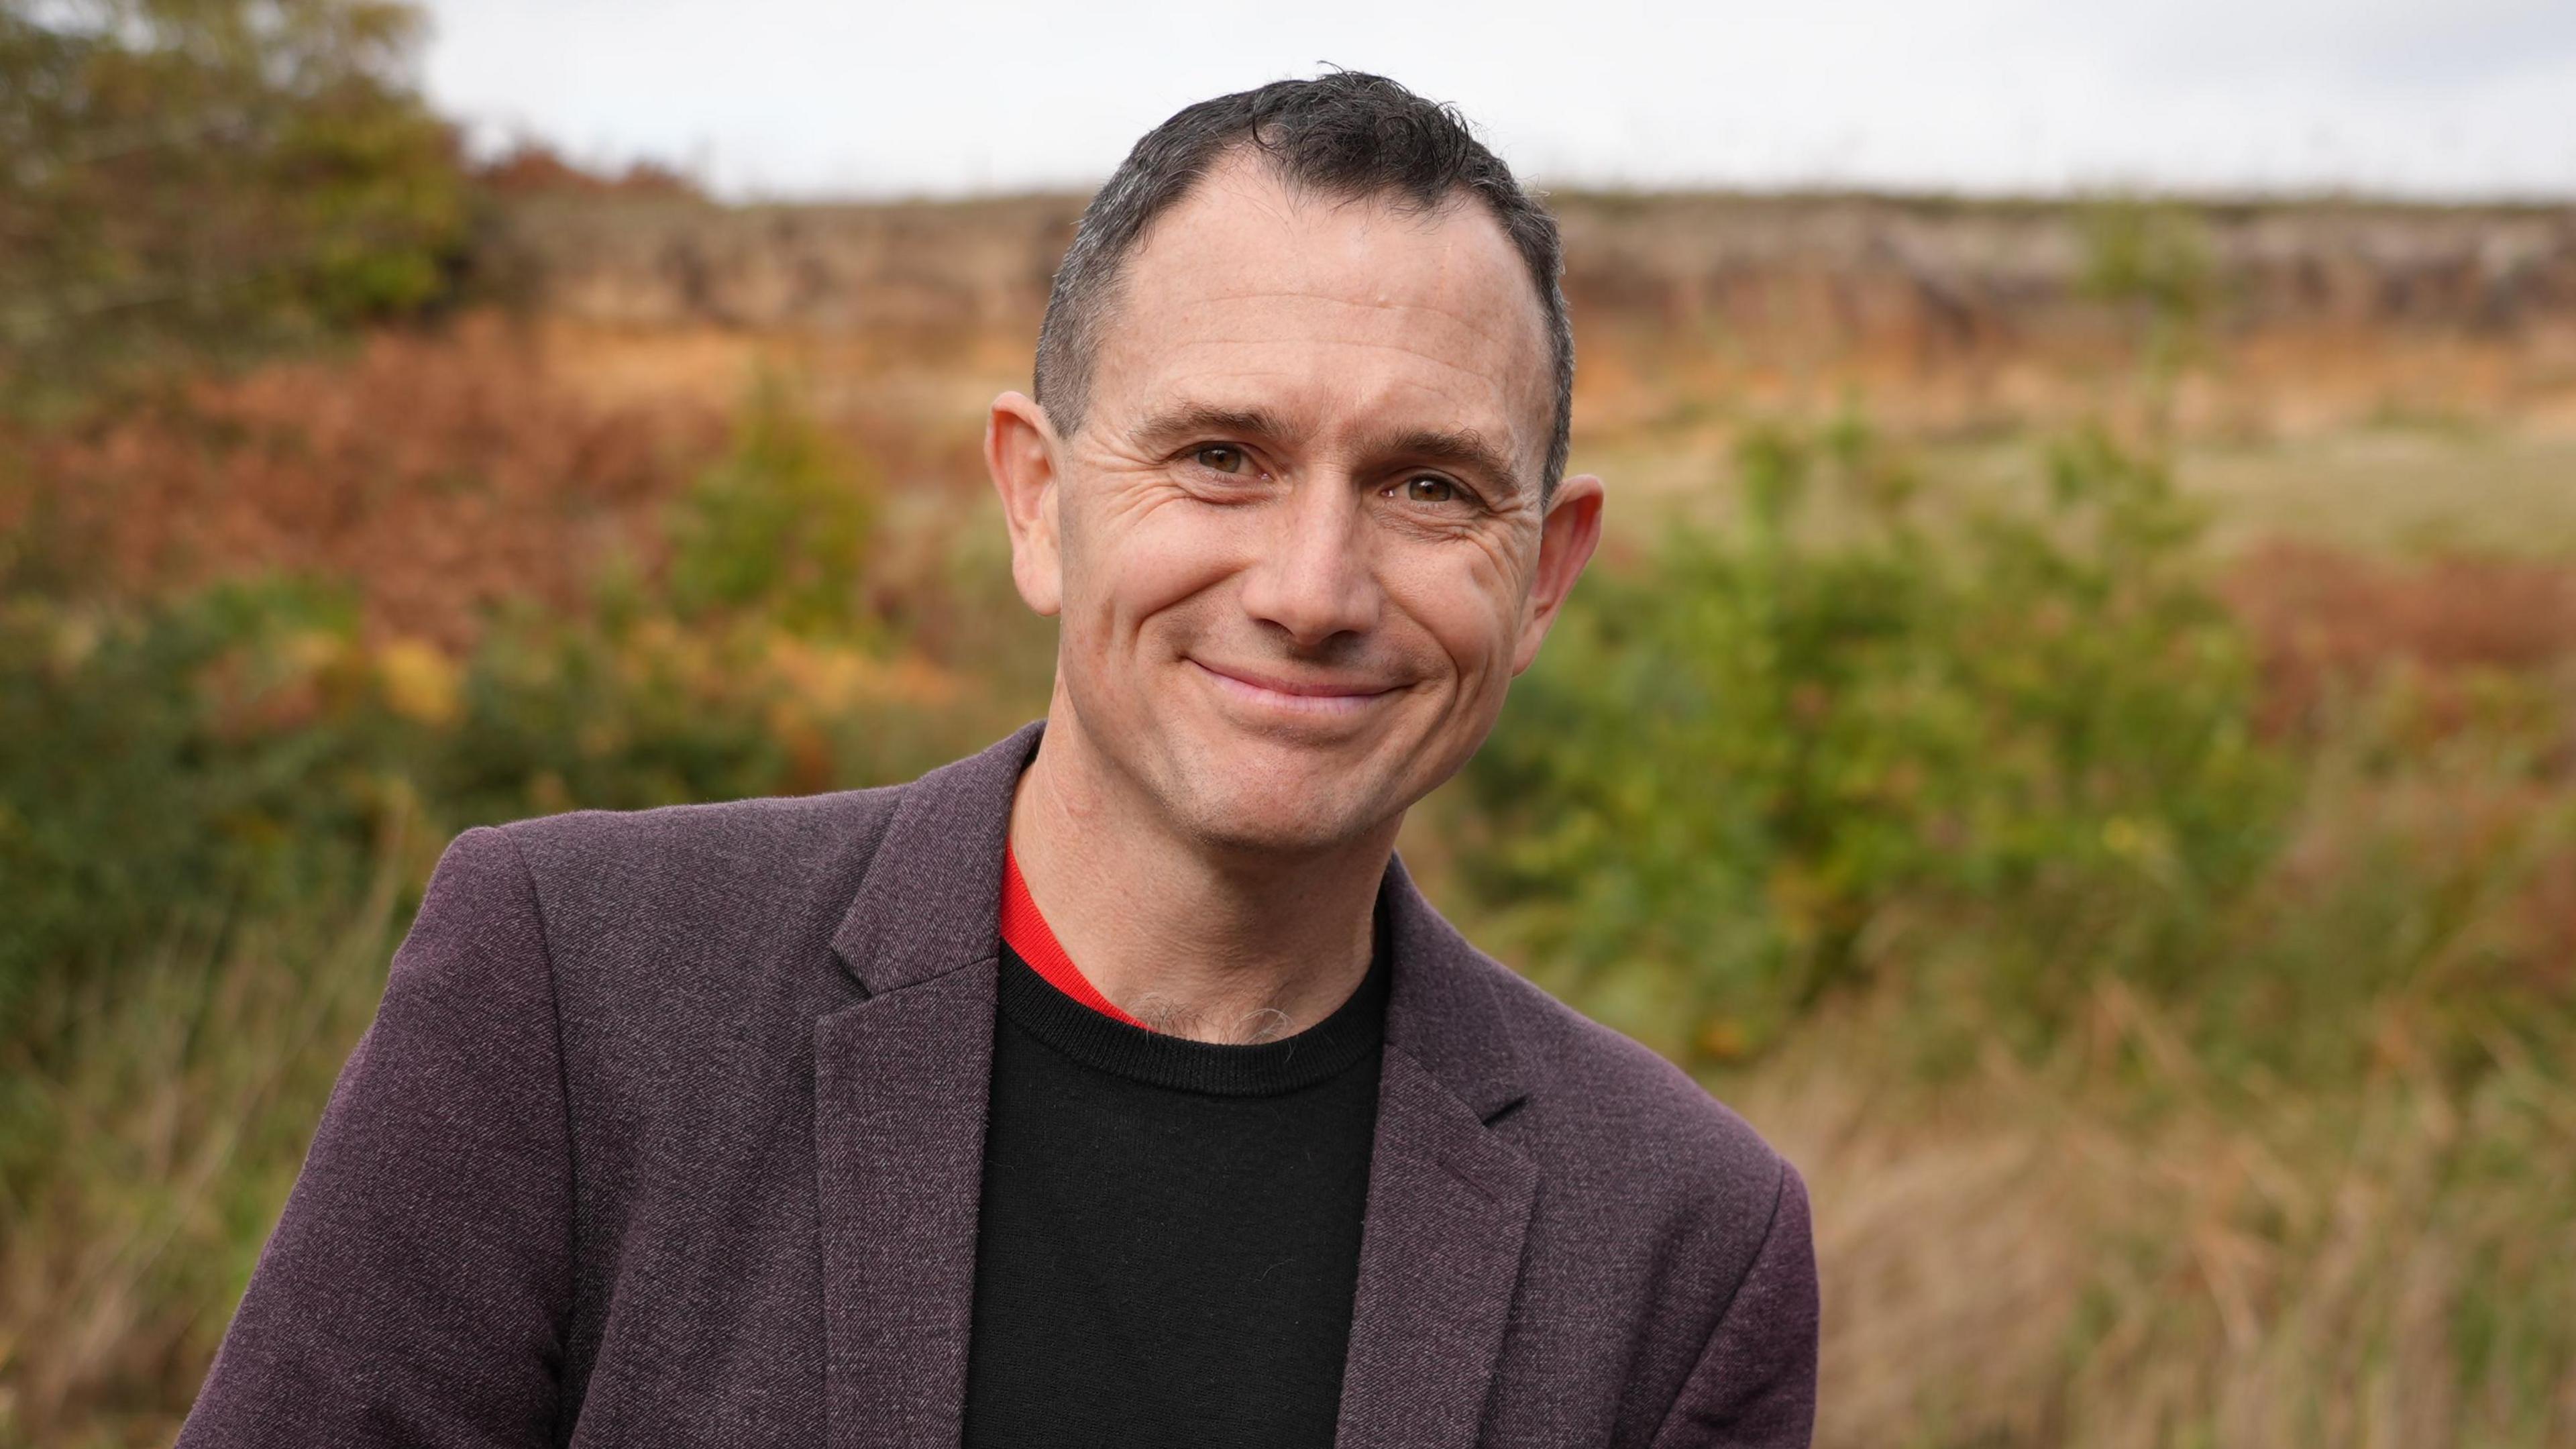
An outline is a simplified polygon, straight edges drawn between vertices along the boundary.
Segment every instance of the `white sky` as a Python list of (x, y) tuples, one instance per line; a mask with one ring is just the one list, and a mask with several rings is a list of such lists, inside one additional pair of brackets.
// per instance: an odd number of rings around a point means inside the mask
[(427, 88), (485, 144), (529, 133), (593, 164), (652, 158), (681, 165), (733, 196), (880, 196), (1086, 186), (1107, 174), (1138, 135), (1186, 102), (1331, 64), (1381, 71), (1432, 97), (1456, 102), (1524, 176), (1557, 184), (1879, 186), (1989, 192), (2123, 186), (2175, 189), (2342, 189), (2423, 195), (2576, 197), (2576, 0), (1812, 0), (1429, 4), (1398, 0), (1290, 0), (1264, 7), (1157, 0), (874, 4), (803, 0), (432, 0)]

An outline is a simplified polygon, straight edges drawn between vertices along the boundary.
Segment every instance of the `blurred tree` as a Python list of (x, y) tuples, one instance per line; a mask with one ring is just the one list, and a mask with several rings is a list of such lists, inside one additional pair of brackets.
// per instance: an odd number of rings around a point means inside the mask
[(384, 0), (0, 0), (0, 389), (46, 391), (166, 354), (237, 353), (348, 323), (415, 311), (439, 297), (457, 273), (469, 231), (469, 193), (452, 132), (422, 104), (408, 71), (421, 17), (410, 5)]
[(2082, 288), (2086, 295), (2120, 309), (2128, 321), (2150, 430), (2160, 441), (2171, 433), (2173, 390), (2179, 374), (2201, 354), (2204, 327), (2219, 299), (2219, 277), (2206, 224), (2201, 213), (2176, 204), (2114, 197), (2091, 205), (2082, 215), (2085, 253)]
[(764, 614), (791, 630), (809, 633), (846, 632), (866, 624), (855, 594), (876, 523), (878, 484), (873, 472), (843, 450), (794, 400), (787, 382), (764, 376), (744, 406), (730, 454), (702, 476), (676, 508), (671, 523), (670, 593), (680, 616), (695, 621), (723, 612)]

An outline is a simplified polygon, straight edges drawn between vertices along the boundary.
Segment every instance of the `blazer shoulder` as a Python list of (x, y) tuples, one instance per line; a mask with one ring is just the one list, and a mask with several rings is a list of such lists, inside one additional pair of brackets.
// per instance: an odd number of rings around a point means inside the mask
[(654, 944), (662, 957), (690, 937), (711, 945), (731, 937), (771, 936), (782, 927), (825, 932), (856, 890), (908, 785), (800, 797), (769, 797), (628, 811), (587, 810), (525, 820), (498, 827), (524, 860), (549, 940), (576, 948), (588, 943)]
[(584, 810), (523, 820), (497, 827), (516, 846), (540, 881), (569, 872), (642, 872), (650, 876), (677, 869), (693, 877), (769, 876), (843, 863), (855, 853), (862, 866), (893, 814), (907, 785), (806, 796), (767, 797), (626, 811)]
[(1531, 1101), (1516, 1115), (1529, 1117), (1525, 1135), (1541, 1155), (1572, 1159), (1602, 1173), (1636, 1174), (1631, 1183), (1662, 1183), (1678, 1194), (1714, 1194), (1743, 1208), (1766, 1207), (1778, 1196), (1790, 1165), (1747, 1121), (1677, 1066), (1641, 1043), (1585, 1017), (1518, 973), (1478, 952), (1476, 969), (1485, 975), (1509, 1023), (1531, 1087)]

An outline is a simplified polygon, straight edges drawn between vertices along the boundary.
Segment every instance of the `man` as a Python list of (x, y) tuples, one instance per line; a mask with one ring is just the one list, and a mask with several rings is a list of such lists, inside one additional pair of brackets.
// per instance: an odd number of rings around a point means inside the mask
[(1378, 77), (1340, 72), (1193, 105), (1145, 138), (1091, 204), (1055, 282), (1030, 397), (995, 401), (986, 446), (1027, 604), (1061, 621), (1057, 680), (1046, 722), (907, 786), (815, 798), (555, 818), (466, 833), (448, 851), (181, 1441), (188, 1445), (1800, 1445), (1810, 1434), (1818, 1304), (1801, 1182), (1742, 1122), (1648, 1052), (1577, 1017), (1466, 945), (1417, 894), (1391, 852), (1402, 815), (1478, 747), (1599, 536), (1601, 483), (1564, 477), (1573, 360), (1553, 222), (1451, 114)]

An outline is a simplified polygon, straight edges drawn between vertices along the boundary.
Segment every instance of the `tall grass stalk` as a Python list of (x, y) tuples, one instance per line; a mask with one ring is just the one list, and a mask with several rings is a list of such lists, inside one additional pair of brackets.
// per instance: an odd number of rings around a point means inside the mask
[(0, 1445), (166, 1443), (191, 1397), (296, 1171), (339, 1064), (371, 1015), (420, 864), (408, 856), (417, 843), (396, 832), (362, 896), (279, 918), (243, 922), (220, 953), (197, 938), (170, 939), (129, 971), (45, 985), (38, 1007), (60, 1049), (44, 1067), (15, 1045), (6, 1072), (0, 1179), (10, 1231), (0, 1245)]

